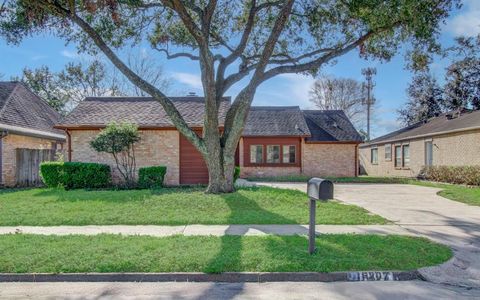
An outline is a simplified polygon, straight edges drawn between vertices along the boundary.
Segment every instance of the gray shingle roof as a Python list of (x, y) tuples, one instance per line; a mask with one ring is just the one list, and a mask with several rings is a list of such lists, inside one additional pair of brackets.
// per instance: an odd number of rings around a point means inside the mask
[(23, 84), (19, 82), (0, 82), (0, 123), (12, 126), (16, 126), (25, 128), (39, 130), (53, 133), (57, 133), (63, 134), (63, 131), (52, 128), (62, 117), (44, 101), (32, 92)]
[(310, 132), (300, 109), (298, 106), (272, 107), (252, 106), (247, 119), (243, 133), (244, 136), (309, 136)]
[(348, 118), (342, 110), (304, 110), (303, 114), (311, 133), (311, 137), (307, 138), (306, 141), (317, 142), (317, 141), (338, 142), (361, 142), (362, 138), (352, 124)]
[[(457, 112), (446, 113), (430, 119), (426, 122), (420, 122), (385, 135), (374, 139), (369, 142), (368, 145), (389, 141), (402, 140), (417, 136), (434, 135), (438, 133), (453, 131), (478, 127), (480, 128), (480, 111), (475, 111), (465, 110), (457, 116)], [(447, 115), (451, 116), (453, 113), (454, 118), (447, 117)]]
[[(150, 97), (90, 97), (81, 102), (73, 111), (60, 122), (60, 126), (66, 127), (79, 125), (96, 126), (103, 126), (113, 121), (122, 122), (132, 122), (139, 126), (164, 127), (171, 127), (173, 124), (161, 105), (157, 101)], [(174, 104), (189, 126), (195, 127), (199, 127), (203, 126), (204, 109), (204, 97), (170, 97)], [(230, 98), (228, 97), (222, 101), (219, 111), (219, 123), (223, 124), (225, 116), (230, 104)]]

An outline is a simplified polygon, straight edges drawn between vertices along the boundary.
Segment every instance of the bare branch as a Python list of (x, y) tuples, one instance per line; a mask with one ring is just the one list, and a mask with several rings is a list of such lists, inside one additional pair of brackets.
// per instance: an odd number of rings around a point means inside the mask
[(160, 48), (157, 46), (152, 47), (157, 51), (165, 53), (167, 59), (173, 59), (181, 57), (185, 57), (195, 61), (199, 61), (199, 57), (190, 53), (184, 52), (182, 52), (170, 54), (167, 49), (163, 48)]

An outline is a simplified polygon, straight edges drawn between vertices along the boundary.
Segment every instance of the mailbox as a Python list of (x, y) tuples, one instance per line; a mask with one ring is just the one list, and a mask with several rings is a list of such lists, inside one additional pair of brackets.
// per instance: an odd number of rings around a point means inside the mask
[(308, 182), (307, 191), (308, 197), (311, 199), (317, 200), (321, 200), (325, 201), (326, 200), (333, 199), (333, 183), (329, 180), (327, 180), (319, 178), (311, 178)]

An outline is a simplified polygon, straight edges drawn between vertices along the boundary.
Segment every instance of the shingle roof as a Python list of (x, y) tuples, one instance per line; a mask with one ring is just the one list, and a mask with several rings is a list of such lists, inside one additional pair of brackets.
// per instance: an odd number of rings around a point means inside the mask
[[(78, 125), (97, 126), (103, 126), (113, 121), (122, 122), (132, 122), (139, 126), (160, 127), (171, 127), (173, 124), (161, 105), (157, 101), (150, 97), (90, 97), (81, 102), (70, 114), (61, 121), (60, 126), (65, 127)], [(169, 97), (172, 101), (189, 126), (195, 127), (199, 127), (203, 126), (204, 109), (204, 97)], [(223, 124), (225, 116), (230, 104), (230, 98), (226, 97), (221, 103), (219, 111), (219, 123)]]
[(57, 133), (64, 134), (61, 130), (54, 129), (53, 126), (60, 120), (61, 116), (44, 101), (32, 92), (20, 82), (0, 82), (0, 123), (8, 125), (54, 133), (59, 134)]
[(310, 132), (300, 109), (298, 106), (272, 107), (252, 106), (247, 119), (243, 133), (244, 136), (309, 136)]
[(374, 139), (369, 142), (368, 145), (381, 142), (408, 139), (416, 136), (435, 135), (436, 133), (440, 133), (452, 131), (460, 131), (463, 129), (475, 128), (476, 127), (480, 128), (480, 111), (475, 111), (465, 110), (461, 113), (454, 112), (446, 113), (430, 119), (426, 122), (420, 122)]
[(304, 110), (303, 114), (311, 133), (311, 137), (307, 138), (306, 141), (314, 142), (318, 141), (339, 142), (361, 142), (362, 138), (352, 124), (348, 118), (342, 110)]

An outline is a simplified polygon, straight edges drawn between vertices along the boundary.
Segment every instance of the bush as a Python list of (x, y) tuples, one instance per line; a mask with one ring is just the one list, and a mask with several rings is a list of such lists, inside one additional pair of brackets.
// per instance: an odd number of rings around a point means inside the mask
[(167, 168), (164, 166), (152, 166), (150, 167), (144, 167), (139, 169), (139, 182), (138, 180), (139, 187), (144, 188), (159, 188), (163, 186), (164, 177), (166, 173)]
[(61, 186), (63, 186), (63, 175), (64, 177), (63, 170), (63, 162), (43, 162), (40, 166), (40, 175), (42, 179), (42, 180), (47, 187), (53, 188)]
[(457, 184), (474, 185), (480, 186), (480, 166), (430, 166), (424, 168), (421, 173), (423, 178), (427, 180)]
[(48, 187), (55, 187), (62, 186), (66, 189), (89, 188), (101, 188), (109, 186), (111, 182), (111, 174), (110, 167), (107, 165), (94, 163), (72, 162), (46, 162), (41, 164), (40, 171), (41, 169), (41, 175), (44, 182)]
[(234, 170), (234, 183), (240, 176), (240, 171), (241, 171), (239, 166), (236, 166)]

